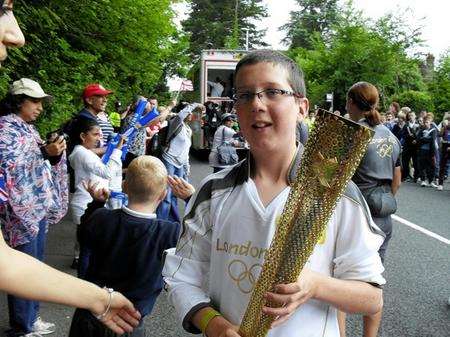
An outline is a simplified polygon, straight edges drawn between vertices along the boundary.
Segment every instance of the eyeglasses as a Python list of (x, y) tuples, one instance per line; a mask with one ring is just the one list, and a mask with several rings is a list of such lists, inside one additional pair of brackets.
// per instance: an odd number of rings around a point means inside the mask
[(269, 88), (255, 93), (249, 92), (236, 92), (233, 96), (233, 98), (235, 105), (242, 105), (247, 104), (253, 100), (254, 96), (256, 96), (260, 99), (262, 103), (266, 104), (275, 103), (281, 101), (285, 97), (289, 96), (293, 96), (298, 98), (302, 98), (302, 95), (291, 91), (280, 89), (275, 89)]

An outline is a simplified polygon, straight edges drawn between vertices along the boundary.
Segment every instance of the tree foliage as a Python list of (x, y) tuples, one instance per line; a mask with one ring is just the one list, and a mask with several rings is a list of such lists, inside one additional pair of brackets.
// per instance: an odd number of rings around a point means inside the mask
[(430, 93), (432, 94), (435, 111), (437, 116), (436, 120), (438, 120), (443, 116), (444, 112), (450, 111), (450, 49), (444, 55), (440, 61), (439, 65), (436, 70), (434, 74), (433, 79), (429, 86)]
[(217, 49), (229, 47), (243, 49), (245, 44), (246, 35), (245, 31), (248, 30), (249, 34), (249, 48), (253, 49), (257, 47), (266, 45), (262, 41), (266, 30), (257, 29), (257, 21), (267, 16), (267, 11), (261, 0), (191, 0), (191, 12), (188, 18), (182, 22), (183, 29), (190, 35), (190, 55), (194, 58), (198, 58), (202, 49)]
[(296, 0), (300, 8), (299, 10), (290, 12), (291, 17), (289, 22), (281, 28), (287, 32), (284, 42), (289, 44), (291, 48), (301, 47), (307, 49), (313, 48), (313, 37), (318, 34), (322, 39), (326, 40), (331, 32), (333, 25), (339, 20), (339, 15), (338, 0)]
[(421, 111), (434, 111), (434, 106), (432, 98), (427, 92), (410, 90), (401, 92), (400, 94), (392, 96), (392, 99), (400, 104), (400, 106), (405, 106), (410, 107), (414, 111), (420, 112)]
[[(391, 36), (381, 33), (388, 26), (393, 26), (400, 32), (402, 26), (400, 22), (387, 17), (373, 24), (352, 8), (346, 6), (336, 24), (332, 26), (333, 29), (328, 38), (324, 39), (322, 35), (317, 33), (313, 37), (309, 48), (294, 48), (288, 53), (301, 65), (305, 72), (309, 91), (308, 96), (314, 104), (324, 105), (325, 93), (334, 92), (334, 106), (342, 111), (345, 107), (346, 93), (349, 87), (357, 81), (368, 81), (377, 86), (381, 94), (381, 102), (383, 106), (388, 105), (392, 95), (408, 90), (415, 90), (420, 91), (426, 88), (419, 69), (419, 61), (407, 55), (407, 44), (405, 40), (401, 43)], [(417, 35), (407, 41), (412, 47)]]
[(10, 51), (10, 57), (5, 68), (1, 69), (0, 92), (5, 93), (8, 83), (21, 77), (28, 77), (37, 81), (55, 97), (53, 104), (48, 107), (38, 123), (38, 127), (43, 132), (56, 128), (80, 108), (81, 104), (80, 95), (83, 88), (89, 82), (100, 82), (105, 86), (114, 90), (116, 98), (127, 101), (137, 93), (148, 94), (164, 89), (165, 77), (182, 71), (188, 61), (185, 52), (188, 40), (180, 34), (172, 22), (174, 14), (170, 6), (171, 0), (59, 0), (31, 2), (17, 0), (15, 4), (15, 12), (27, 41), (25, 47)]

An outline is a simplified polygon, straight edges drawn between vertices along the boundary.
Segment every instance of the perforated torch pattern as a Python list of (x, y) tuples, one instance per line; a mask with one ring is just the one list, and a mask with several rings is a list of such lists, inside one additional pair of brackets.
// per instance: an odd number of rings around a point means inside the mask
[[(363, 126), (325, 111), (320, 111), (316, 117), (314, 129), (309, 137), (296, 178), (293, 184), (269, 250), (266, 256), (261, 273), (253, 291), (250, 301), (240, 327), (240, 334), (245, 337), (265, 337), (274, 318), (263, 313), (262, 308), (266, 302), (263, 296), (268, 291), (273, 290), (275, 285), (295, 282), (321, 236), (325, 230), (338, 200), (341, 196), (359, 164), (373, 135), (373, 131)], [(268, 302), (269, 306), (275, 306)]]

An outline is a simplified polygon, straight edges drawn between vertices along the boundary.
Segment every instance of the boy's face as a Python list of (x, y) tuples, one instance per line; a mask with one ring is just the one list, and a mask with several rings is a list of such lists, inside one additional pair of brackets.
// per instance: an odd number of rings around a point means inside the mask
[[(241, 130), (245, 138), (250, 145), (252, 152), (261, 151), (268, 153), (285, 149), (289, 149), (291, 144), (295, 146), (295, 132), (297, 120), (302, 120), (308, 111), (308, 100), (305, 98), (298, 98), (291, 95), (281, 95), (275, 98), (270, 98), (262, 92), (261, 99), (256, 95), (247, 102), (243, 103), (237, 102), (235, 106)], [(253, 65), (247, 65), (240, 69), (236, 76), (236, 89), (237, 93), (255, 93), (270, 89), (279, 89), (291, 92), (294, 91), (288, 82), (288, 75), (286, 71), (283, 67), (264, 62)]]
[(386, 121), (390, 122), (391, 120), (392, 122), (393, 117), (392, 113), (386, 113)]

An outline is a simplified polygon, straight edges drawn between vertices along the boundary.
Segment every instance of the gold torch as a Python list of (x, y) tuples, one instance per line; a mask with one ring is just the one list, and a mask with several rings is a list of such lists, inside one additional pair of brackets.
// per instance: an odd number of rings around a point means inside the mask
[(373, 135), (373, 130), (351, 121), (323, 110), (319, 110), (314, 123), (314, 127), (308, 140), (296, 178), (293, 184), (270, 247), (265, 259), (261, 273), (254, 289), (244, 316), (239, 331), (242, 336), (249, 337), (265, 337), (274, 318), (261, 312), (266, 302), (264, 294), (269, 291), (273, 291), (275, 285), (295, 282), (318, 241), (324, 231), (338, 201), (359, 164)]

